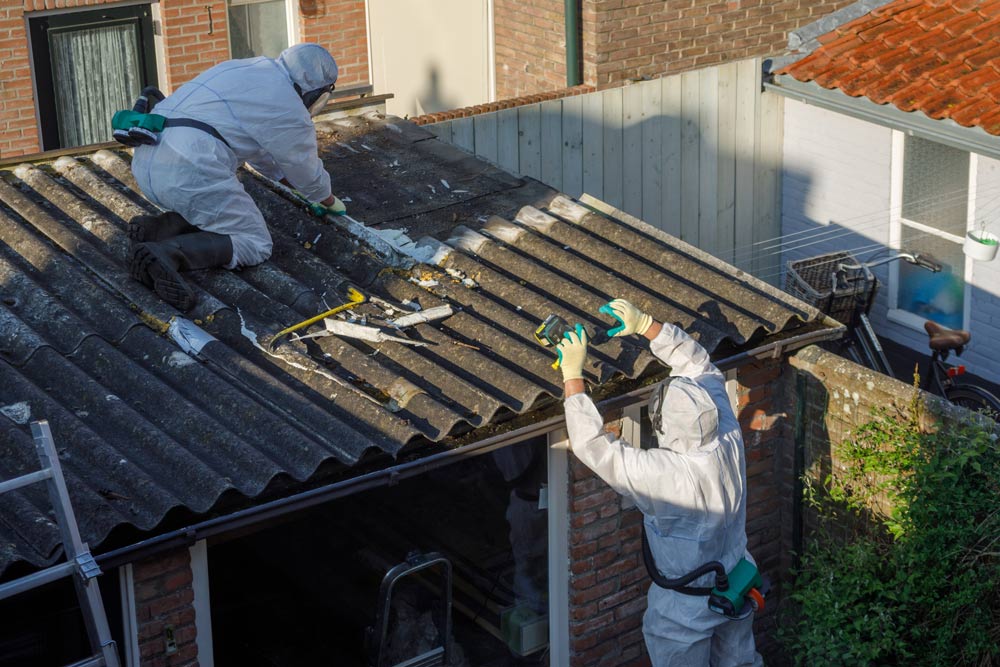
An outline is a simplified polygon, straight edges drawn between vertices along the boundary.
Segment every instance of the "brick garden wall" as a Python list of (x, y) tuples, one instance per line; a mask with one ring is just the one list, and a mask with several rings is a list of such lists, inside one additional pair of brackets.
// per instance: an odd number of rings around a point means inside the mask
[[(199, 665), (196, 638), (195, 614), (190, 551), (184, 548), (157, 557), (135, 563), (133, 567), (134, 587), (140, 660), (142, 667), (195, 667)], [(167, 654), (166, 637), (166, 626), (172, 626), (177, 651)]]
[[(570, 456), (569, 482), (570, 646), (573, 667), (637, 667), (649, 664), (641, 631), (649, 580), (642, 563), (640, 529), (641, 513), (633, 507), (624, 507), (619, 496), (574, 457)], [(780, 582), (791, 564), (788, 545), (791, 539), (793, 442), (787, 407), (791, 398), (787, 393), (787, 366), (781, 358), (752, 364), (738, 370), (738, 415), (743, 429), (747, 460), (748, 490), (747, 528), (749, 547), (759, 566), (775, 582), (766, 611), (758, 615), (755, 625), (759, 650), (768, 661), (779, 650), (773, 639), (774, 613), (781, 591)], [(606, 415), (609, 430), (616, 432), (620, 429), (620, 416)]]
[(496, 96), (498, 101), (566, 87), (566, 73), (564, 0), (538, 0), (528, 3), (517, 0), (494, 0), (494, 15)]

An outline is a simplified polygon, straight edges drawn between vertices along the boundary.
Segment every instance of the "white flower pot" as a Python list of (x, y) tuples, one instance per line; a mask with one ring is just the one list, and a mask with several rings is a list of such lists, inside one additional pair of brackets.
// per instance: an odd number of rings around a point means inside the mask
[(967, 232), (963, 246), (963, 251), (965, 255), (975, 260), (988, 261), (994, 259), (1000, 246), (1000, 238), (990, 232), (982, 231), (971, 231)]

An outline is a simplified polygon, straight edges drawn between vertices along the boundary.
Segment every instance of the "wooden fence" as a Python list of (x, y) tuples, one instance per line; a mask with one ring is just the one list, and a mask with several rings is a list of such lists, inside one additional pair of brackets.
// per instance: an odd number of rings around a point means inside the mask
[(770, 278), (778, 272), (780, 255), (770, 252), (768, 240), (780, 237), (780, 191), (782, 132), (782, 97), (762, 93), (760, 59), (752, 59), (642, 82), (617, 88), (427, 125), (439, 137), (491, 161), (512, 172), (538, 180), (575, 198), (587, 193), (760, 277)]

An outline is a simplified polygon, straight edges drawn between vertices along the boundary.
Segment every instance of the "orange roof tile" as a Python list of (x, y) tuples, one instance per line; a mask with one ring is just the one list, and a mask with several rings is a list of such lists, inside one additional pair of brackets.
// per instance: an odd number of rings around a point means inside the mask
[(1000, 0), (895, 0), (816, 39), (819, 45), (810, 55), (776, 72), (803, 82), (814, 81), (823, 88), (838, 89), (853, 97), (864, 96), (879, 104), (892, 104), (905, 111), (920, 111), (935, 119), (951, 119), (965, 127), (978, 127), (1000, 137)]

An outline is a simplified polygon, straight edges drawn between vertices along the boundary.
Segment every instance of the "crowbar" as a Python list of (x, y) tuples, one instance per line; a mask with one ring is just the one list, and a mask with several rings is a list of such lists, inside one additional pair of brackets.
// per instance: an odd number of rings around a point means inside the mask
[(347, 302), (280, 331), (273, 337), (268, 345), (268, 350), (273, 350), (277, 342), (282, 338), (293, 332), (307, 327), (337, 313), (357, 306), (365, 302), (367, 299), (365, 295), (357, 289), (353, 287), (349, 287), (347, 292), (348, 300)]

